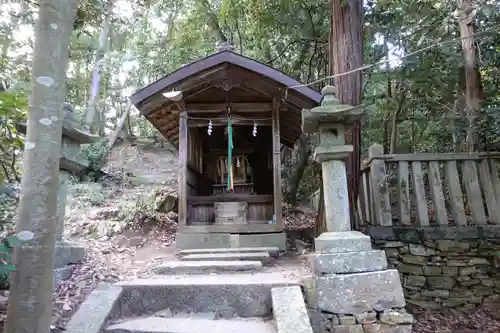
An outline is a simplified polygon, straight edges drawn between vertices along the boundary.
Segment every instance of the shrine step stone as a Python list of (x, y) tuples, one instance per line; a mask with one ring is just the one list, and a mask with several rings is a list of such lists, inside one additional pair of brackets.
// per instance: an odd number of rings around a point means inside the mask
[(262, 261), (169, 261), (171, 262), (166, 262), (159, 266), (154, 268), (156, 274), (172, 275), (179, 274), (204, 274), (230, 272), (253, 271), (258, 271), (262, 269)]
[(247, 253), (266, 252), (273, 257), (278, 257), (281, 250), (277, 247), (243, 247), (241, 248), (217, 248), (209, 249), (211, 248), (205, 249), (188, 249), (179, 251), (177, 255), (182, 256), (193, 254), (208, 254), (231, 253)]
[(195, 254), (191, 254), (184, 256), (179, 259), (182, 261), (259, 261), (264, 264), (268, 264), (272, 262), (273, 258), (266, 252), (256, 252), (254, 253), (231, 253)]
[(203, 318), (189, 317), (185, 318), (179, 317), (166, 318), (152, 317), (128, 320), (124, 322), (108, 326), (105, 331), (107, 333), (202, 333), (200, 332), (209, 333), (276, 333), (275, 327), (272, 321), (266, 321), (260, 318), (242, 318), (214, 320)]
[(211, 312), (220, 313), (223, 318), (240, 317), (262, 317), (271, 314), (271, 289), (276, 287), (300, 285), (299, 281), (289, 278), (278, 272), (267, 273), (259, 272), (252, 274), (239, 273), (229, 274), (205, 275), (180, 275), (160, 276), (153, 278), (121, 282), (119, 286), (123, 288), (119, 311), (122, 317), (151, 314), (167, 308), (171, 309), (174, 313), (180, 311), (197, 313), (202, 312)]

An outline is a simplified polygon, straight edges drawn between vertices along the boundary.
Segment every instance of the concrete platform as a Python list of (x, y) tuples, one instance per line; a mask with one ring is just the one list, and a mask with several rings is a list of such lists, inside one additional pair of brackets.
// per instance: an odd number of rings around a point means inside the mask
[(118, 310), (122, 317), (142, 315), (149, 315), (167, 308), (175, 312), (213, 312), (218, 314), (223, 318), (229, 318), (234, 316), (245, 317), (262, 317), (271, 314), (271, 289), (275, 287), (299, 285), (298, 281), (286, 278), (280, 273), (260, 273), (244, 274), (190, 275), (176, 275), (130, 281), (126, 281), (119, 284), (123, 289)]
[(263, 263), (261, 264), (267, 264), (272, 262), (273, 258), (266, 252), (257, 252), (253, 253), (226, 253), (204, 254), (192, 254), (184, 256), (179, 259), (182, 261), (258, 261)]
[(177, 255), (182, 256), (193, 254), (208, 254), (229, 253), (246, 253), (265, 252), (269, 253), (270, 256), (275, 257), (279, 256), (280, 249), (277, 247), (244, 247), (240, 248), (227, 248), (193, 249), (188, 249), (179, 251)]
[(107, 333), (276, 333), (273, 322), (271, 321), (265, 321), (259, 318), (246, 319), (242, 318), (227, 320), (213, 320), (193, 317), (187, 318), (166, 318), (151, 317), (145, 318), (129, 320), (125, 322), (109, 326), (105, 331)]
[(248, 271), (260, 271), (262, 268), (262, 263), (259, 261), (173, 261), (164, 263), (153, 270), (158, 274), (169, 275), (182, 274), (203, 274)]

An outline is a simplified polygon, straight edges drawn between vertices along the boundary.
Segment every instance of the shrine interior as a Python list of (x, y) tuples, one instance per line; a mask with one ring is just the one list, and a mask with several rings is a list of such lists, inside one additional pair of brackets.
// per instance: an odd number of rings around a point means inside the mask
[[(194, 125), (190, 120), (188, 111), (188, 145), (187, 162), (188, 168), (187, 181), (188, 225), (212, 224), (216, 222), (214, 209), (218, 209), (213, 205), (218, 202), (236, 202), (247, 205), (248, 214), (246, 223), (272, 223), (274, 207), (273, 202), (273, 189), (272, 128), (269, 123), (261, 126), (247, 118), (231, 117), (231, 122), (247, 124), (231, 125), (232, 143), (232, 148), (229, 154), (229, 136), (228, 125), (229, 117), (218, 123), (208, 118), (204, 126), (200, 125), (199, 117)], [(227, 163), (229, 157), (232, 163)]]

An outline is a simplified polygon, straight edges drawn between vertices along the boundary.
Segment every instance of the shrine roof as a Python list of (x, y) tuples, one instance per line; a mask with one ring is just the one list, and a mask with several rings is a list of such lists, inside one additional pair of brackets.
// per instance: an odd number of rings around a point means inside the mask
[[(226, 116), (227, 105), (231, 106), (232, 113), (244, 118), (253, 119), (270, 118), (273, 101), (280, 104), (280, 128), (281, 142), (287, 146), (293, 146), (301, 133), (301, 112), (303, 108), (309, 109), (318, 105), (321, 100), (321, 94), (276, 69), (257, 61), (228, 50), (223, 50), (181, 67), (175, 71), (139, 90), (130, 97), (132, 104), (176, 147), (178, 143), (179, 119), (180, 111), (187, 111), (189, 117), (212, 119), (219, 116)], [(177, 103), (164, 97), (163, 93), (179, 90), (183, 95), (182, 103)]]

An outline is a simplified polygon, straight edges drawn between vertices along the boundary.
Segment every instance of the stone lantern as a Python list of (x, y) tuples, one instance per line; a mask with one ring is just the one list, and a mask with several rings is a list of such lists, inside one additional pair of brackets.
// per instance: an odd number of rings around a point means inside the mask
[[(410, 332), (413, 317), (403, 312), (395, 314), (406, 318), (404, 325), (389, 326), (377, 321), (378, 313), (391, 313), (404, 307), (405, 303), (401, 282), (397, 270), (389, 269), (384, 251), (372, 249), (370, 237), (358, 231), (351, 231), (349, 203), (345, 161), (354, 146), (345, 144), (344, 136), (346, 127), (350, 122), (359, 121), (363, 113), (361, 106), (342, 105), (335, 97), (335, 89), (330, 85), (322, 90), (323, 99), (321, 105), (310, 110), (302, 110), (302, 128), (305, 133), (319, 133), (320, 142), (315, 151), (315, 160), (322, 165), (324, 200), (327, 231), (315, 239), (315, 252), (308, 257), (314, 277), (305, 282), (307, 294), (311, 300), (311, 319), (314, 325), (323, 325), (325, 316), (330, 316), (339, 322), (332, 323), (339, 326), (326, 328), (331, 331), (354, 332), (367, 332), (371, 324), (370, 332), (378, 329), (387, 332)], [(347, 318), (345, 314), (356, 316)], [(369, 319), (366, 323), (362, 318)]]
[[(71, 174), (76, 175), (88, 167), (89, 162), (79, 156), (80, 145), (94, 142), (100, 139), (100, 137), (86, 132), (78, 128), (78, 124), (74, 121), (73, 107), (66, 102), (63, 107), (63, 112), (62, 131), (60, 169), (56, 219), (56, 245), (54, 263), (54, 285), (70, 276), (72, 272), (67, 265), (83, 261), (85, 254), (85, 248), (63, 240), (65, 213), (68, 191), (69, 179)], [(19, 132), (26, 134), (26, 124), (18, 124)]]
[(351, 231), (347, 181), (345, 161), (350, 153), (353, 152), (353, 146), (345, 144), (344, 136), (346, 127), (349, 123), (361, 120), (363, 111), (361, 106), (354, 107), (340, 104), (338, 99), (335, 96), (335, 88), (332, 86), (326, 86), (322, 91), (323, 99), (321, 105), (310, 110), (303, 110), (302, 115), (302, 128), (304, 133), (314, 133), (319, 132), (319, 144), (316, 149), (314, 155), (315, 160), (322, 164), (323, 188), (324, 192), (326, 223), (328, 232)]

